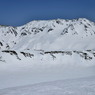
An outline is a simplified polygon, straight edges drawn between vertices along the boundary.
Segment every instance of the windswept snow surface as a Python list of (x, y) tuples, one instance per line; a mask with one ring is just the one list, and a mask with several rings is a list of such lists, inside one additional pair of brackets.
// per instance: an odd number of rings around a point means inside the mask
[[(79, 63), (78, 64), (77, 59), (75, 63), (73, 63), (72, 59), (70, 63), (70, 58), (69, 61), (64, 61), (63, 63), (58, 61), (53, 61), (53, 59), (50, 63), (47, 59), (47, 63), (42, 62), (38, 60), (36, 60), (38, 61), (33, 63), (32, 64), (33, 60), (30, 64), (27, 59), (27, 63), (0, 63), (0, 89), (5, 88), (13, 87), (18, 86), (28, 85), (37, 83), (44, 82), (59, 80), (66, 79), (73, 79), (82, 77), (93, 76), (95, 75), (95, 66), (93, 62), (93, 64), (87, 63)], [(84, 62), (86, 62), (85, 60)]]
[(95, 76), (91, 77), (89, 77), (76, 79), (64, 80), (57, 81), (44, 83), (41, 83), (33, 85), (18, 87), (11, 88), (5, 89), (0, 90), (0, 95), (95, 95)]

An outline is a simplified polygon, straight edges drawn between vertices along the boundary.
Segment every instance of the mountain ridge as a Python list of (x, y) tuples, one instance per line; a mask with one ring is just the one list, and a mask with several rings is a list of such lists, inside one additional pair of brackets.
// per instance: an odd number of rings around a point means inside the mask
[[(53, 51), (60, 52), (77, 51), (81, 52), (89, 50), (93, 51), (94, 54), (95, 46), (94, 44), (95, 40), (95, 23), (85, 18), (80, 18), (78, 19), (68, 20), (62, 19), (50, 20), (46, 20), (32, 21), (22, 26), (17, 27), (7, 26), (0, 26), (0, 51), (5, 54), (5, 53), (9, 53), (14, 55), (15, 54), (17, 58), (17, 59), (21, 60), (20, 59), (17, 55), (19, 54), (16, 52), (22, 52), (22, 53), (25, 57), (25, 54), (29, 56), (31, 56), (32, 53), (30, 52), (35, 52), (35, 50), (40, 53), (41, 53), (41, 51), (47, 52), (51, 52), (50, 55), (51, 55)], [(32, 54), (35, 55), (35, 54), (36, 53)], [(54, 57), (53, 54), (52, 57)], [(7, 52), (2, 52), (5, 51)]]
[[(84, 38), (86, 36), (87, 36), (95, 34), (95, 25), (94, 25), (95, 23), (91, 22), (88, 20), (84, 18), (83, 19), (82, 18), (70, 20), (59, 19), (55, 20), (39, 21), (33, 21), (28, 23), (28, 24), (18, 27), (11, 27), (13, 26), (5, 27), (4, 26), (2, 27), (1, 25), (0, 30), (2, 32), (1, 35), (3, 36), (4, 34), (4, 36), (2, 39), (2, 37), (1, 37), (0, 41), (1, 39), (3, 42), (3, 38), (5, 39), (7, 38), (5, 37), (6, 35), (10, 35), (8, 37), (9, 39), (11, 35), (14, 39), (17, 38), (15, 39), (19, 39), (23, 36), (27, 36), (32, 35), (32, 36), (39, 33), (40, 31), (40, 33), (45, 32), (47, 32), (46, 34), (46, 36), (48, 32), (48, 34), (50, 34), (49, 32), (57, 32), (54, 35), (57, 33), (57, 35), (59, 35), (70, 34), (70, 37), (72, 33), (72, 35), (83, 35), (81, 32), (82, 32), (84, 33)], [(17, 43), (13, 40), (11, 41), (12, 43), (13, 44)], [(79, 31), (77, 28), (77, 27), (81, 29)], [(6, 47), (8, 47), (8, 45), (7, 45), (8, 43), (6, 43)], [(53, 37), (52, 35), (53, 33), (50, 35)], [(43, 34), (40, 35), (44, 36)], [(87, 33), (85, 33), (83, 32), (86, 32)], [(92, 27), (91, 25), (92, 23)], [(71, 32), (71, 34), (69, 33)]]

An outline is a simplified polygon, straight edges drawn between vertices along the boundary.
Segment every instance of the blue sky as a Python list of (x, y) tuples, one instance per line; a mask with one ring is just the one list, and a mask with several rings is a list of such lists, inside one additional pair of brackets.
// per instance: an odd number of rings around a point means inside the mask
[(55, 19), (59, 18), (63, 19), (67, 19), (80, 18), (84, 17), (93, 21), (95, 21), (95, 0), (0, 0), (0, 24), (4, 25), (8, 25), (17, 26), (22, 25), (32, 20), (40, 20)]

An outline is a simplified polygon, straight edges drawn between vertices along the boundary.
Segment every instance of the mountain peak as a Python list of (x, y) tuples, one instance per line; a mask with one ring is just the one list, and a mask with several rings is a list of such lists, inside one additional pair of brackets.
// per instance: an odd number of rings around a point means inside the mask
[[(32, 58), (33, 57), (36, 55), (37, 57), (40, 53), (41, 54), (40, 56), (45, 54), (45, 56), (49, 54), (51, 55), (53, 59), (55, 58), (54, 54), (64, 54), (72, 56), (74, 53), (74, 55), (77, 54), (84, 58), (84, 59), (91, 60), (95, 55), (94, 56), (95, 44), (95, 24), (87, 19), (83, 18), (78, 18), (80, 19), (65, 20), (65, 19), (47, 20), (32, 21), (22, 26), (18, 27), (14, 27), (10, 26), (6, 27), (4, 26), (0, 26), (0, 47), (1, 57), (0, 57), (4, 62), (2, 55), (6, 53), (13, 55), (19, 60), (23, 57), (19, 57), (22, 55), (26, 57)], [(89, 55), (89, 51), (91, 54), (91, 56)], [(86, 50), (90, 50), (88, 51)], [(19, 54), (20, 52), (20, 56)], [(4, 57), (5, 59), (5, 56)]]
[[(6, 27), (0, 27), (0, 40), (1, 44), (0, 48), (3, 49), (21, 49), (19, 50), (28, 49), (41, 49), (46, 50), (49, 45), (49, 50), (72, 50), (81, 49), (84, 50), (84, 48), (89, 49), (94, 49), (94, 44), (95, 30), (95, 24), (87, 19), (85, 18), (80, 18), (78, 19), (67, 20), (63, 19), (48, 20), (44, 20), (32, 21), (22, 26), (18, 27), (10, 27), (12, 26)], [(91, 39), (92, 42), (89, 42), (89, 39)], [(87, 45), (88, 43), (88, 42), (92, 45)], [(79, 48), (78, 44), (79, 45), (80, 43), (80, 48)]]

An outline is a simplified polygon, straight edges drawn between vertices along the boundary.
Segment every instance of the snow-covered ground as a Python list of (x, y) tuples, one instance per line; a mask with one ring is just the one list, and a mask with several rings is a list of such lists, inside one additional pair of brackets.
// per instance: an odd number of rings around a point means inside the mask
[(53, 61), (49, 63), (47, 60), (47, 63), (41, 63), (41, 61), (37, 62), (38, 63), (34, 62), (36, 63), (0, 63), (0, 89), (5, 88), (11, 87), (20, 86), (31, 84), (35, 84), (36, 83), (52, 81), (66, 79), (70, 79), (83, 77), (94, 76), (95, 74), (95, 65), (93, 64), (85, 65), (88, 64), (88, 63), (81, 64), (77, 62), (78, 63), (73, 63), (69, 61), (66, 61), (69, 63), (56, 63), (56, 61)]
[(17, 87), (5, 89), (0, 90), (0, 95), (95, 95), (95, 76), (91, 76), (93, 77), (89, 77), (74, 79), (64, 80), (49, 82), (36, 84), (34, 85), (30, 85), (19, 87)]

